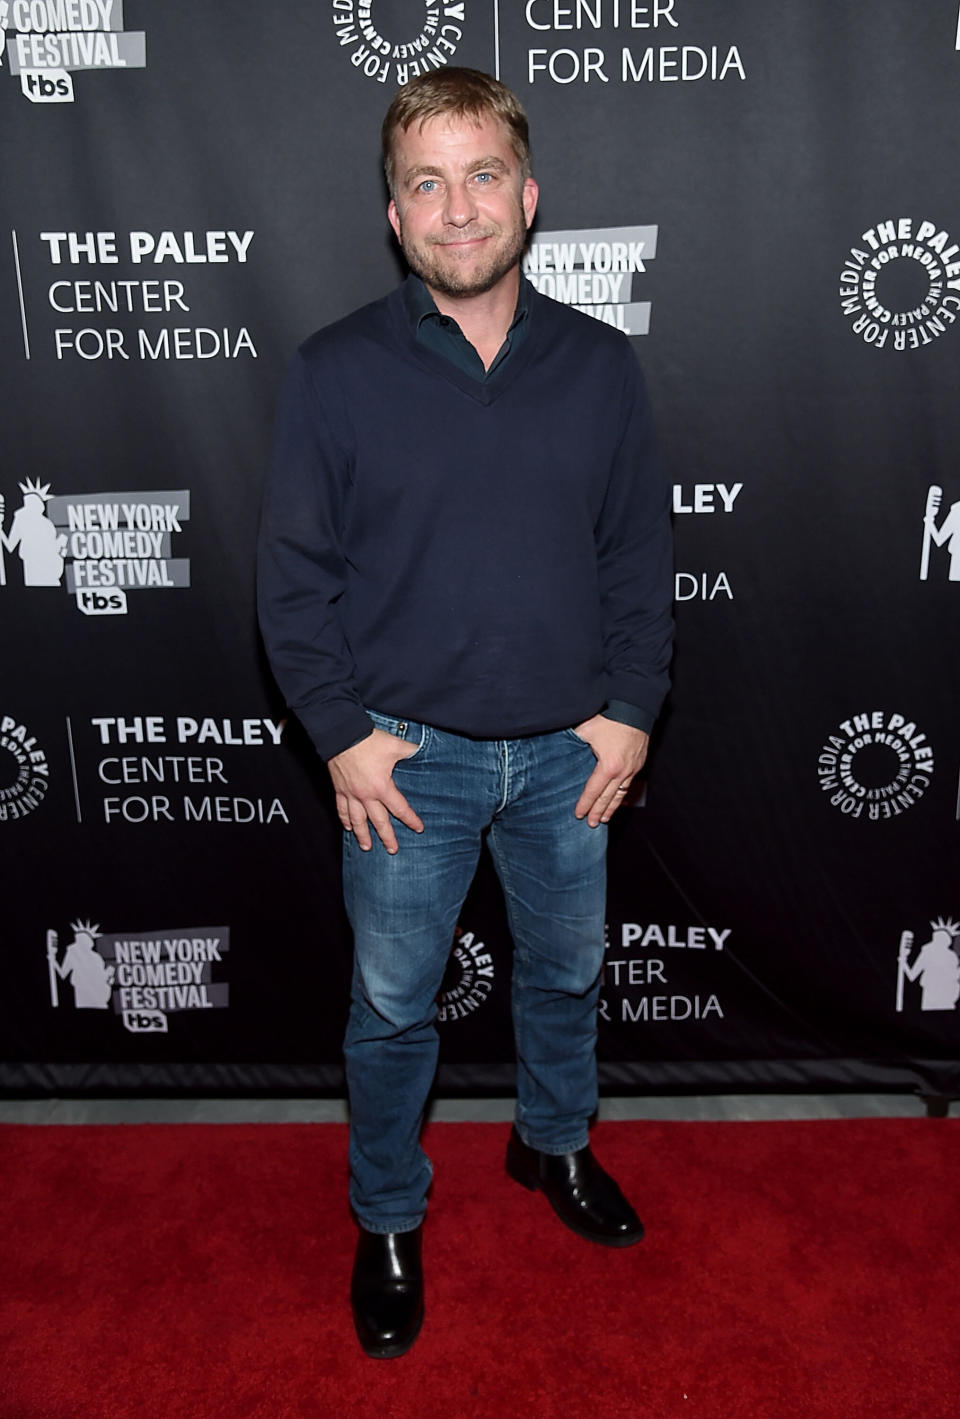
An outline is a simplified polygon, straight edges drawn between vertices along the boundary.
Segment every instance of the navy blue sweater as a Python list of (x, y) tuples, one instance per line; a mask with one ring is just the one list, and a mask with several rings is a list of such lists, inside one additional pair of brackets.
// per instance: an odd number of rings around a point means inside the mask
[(276, 679), (322, 755), (328, 758), (364, 737), (373, 728), (363, 706), (478, 738), (510, 738), (575, 725), (616, 700), (638, 708), (651, 726), (665, 694), (672, 633), (672, 562), (668, 486), (658, 455), (640, 369), (624, 334), (532, 291), (528, 331), (503, 368), (482, 384), (415, 339), (399, 290), (309, 337), (296, 355), (283, 386), (261, 529), (259, 600), (261, 627)]

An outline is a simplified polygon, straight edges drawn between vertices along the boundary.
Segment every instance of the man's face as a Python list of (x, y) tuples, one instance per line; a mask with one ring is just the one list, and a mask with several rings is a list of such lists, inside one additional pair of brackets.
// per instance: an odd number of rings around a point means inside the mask
[(389, 201), (388, 216), (409, 265), (433, 292), (454, 298), (471, 297), (491, 290), (518, 264), (536, 208), (538, 190), (535, 181), (521, 178), (519, 162), (502, 123), (489, 115), (481, 121), (444, 115), (397, 134), (394, 147), (396, 198)]

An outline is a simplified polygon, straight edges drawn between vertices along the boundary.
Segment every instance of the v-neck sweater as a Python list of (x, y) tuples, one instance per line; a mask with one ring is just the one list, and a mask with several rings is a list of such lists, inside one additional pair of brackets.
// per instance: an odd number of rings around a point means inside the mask
[(477, 738), (507, 739), (574, 726), (614, 700), (638, 707), (652, 725), (666, 691), (672, 628), (672, 555), (668, 482), (658, 455), (642, 373), (624, 334), (533, 291), (525, 337), (500, 371), (482, 383), (415, 339), (399, 289), (313, 335), (299, 348), (283, 383), (261, 528), (258, 601), (265, 644), (279, 685), (323, 757), (330, 758), (372, 731), (365, 708)]

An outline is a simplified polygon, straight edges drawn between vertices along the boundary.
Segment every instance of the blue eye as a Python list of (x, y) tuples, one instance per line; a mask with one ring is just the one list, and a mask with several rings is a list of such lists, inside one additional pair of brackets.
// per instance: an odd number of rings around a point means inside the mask
[(436, 187), (436, 180), (432, 179), (427, 179), (419, 184), (418, 190), (427, 193), (431, 193)]
[(482, 185), (486, 185), (493, 180), (493, 174), (486, 172), (483, 172), (475, 174), (475, 180)]

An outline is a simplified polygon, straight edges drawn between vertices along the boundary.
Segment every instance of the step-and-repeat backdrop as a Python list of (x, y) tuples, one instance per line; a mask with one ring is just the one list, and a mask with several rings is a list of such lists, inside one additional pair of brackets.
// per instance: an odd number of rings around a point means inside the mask
[[(0, 533), (1, 1086), (39, 1089), (338, 1088), (351, 945), (339, 897), (339, 834), (322, 767), (270, 681), (252, 603), (255, 536), (275, 398), (285, 361), (307, 333), (388, 290), (400, 277), (378, 165), (378, 124), (397, 85), (426, 69), (457, 62), (499, 74), (529, 108), (542, 200), (525, 269), (540, 290), (628, 333), (647, 373), (675, 489), (677, 651), (674, 688), (643, 787), (614, 823), (600, 1053), (605, 1085), (636, 1088), (817, 1087), (960, 1088), (960, 784), (960, 194), (958, 0), (288, 0), (274, 8), (249, 0), (6, 0), (0, 7), (4, 219), (0, 249), (4, 379)], [(505, 1088), (511, 1080), (510, 943), (492, 871), (484, 864), (461, 916), (439, 1005), (445, 1087)]]

